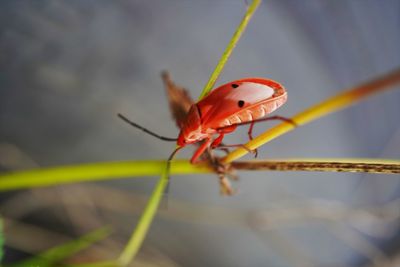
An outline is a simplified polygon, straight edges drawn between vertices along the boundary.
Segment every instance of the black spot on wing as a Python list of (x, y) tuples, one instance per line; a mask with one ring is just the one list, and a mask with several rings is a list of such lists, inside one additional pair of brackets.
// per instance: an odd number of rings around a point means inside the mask
[(243, 100), (239, 100), (238, 103), (238, 105), (240, 108), (244, 106), (245, 102)]
[(231, 88), (235, 88), (239, 87), (239, 85), (234, 83), (230, 85), (233, 87)]

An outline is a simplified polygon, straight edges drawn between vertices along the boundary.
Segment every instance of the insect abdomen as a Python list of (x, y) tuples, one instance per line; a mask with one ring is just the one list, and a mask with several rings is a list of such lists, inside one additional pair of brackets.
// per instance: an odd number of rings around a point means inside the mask
[(223, 121), (219, 127), (224, 127), (236, 124), (252, 121), (262, 118), (271, 113), (285, 103), (287, 99), (287, 95), (285, 92), (283, 95), (277, 98), (273, 99), (273, 101), (267, 101), (263, 103), (258, 104), (242, 110), (227, 118)]

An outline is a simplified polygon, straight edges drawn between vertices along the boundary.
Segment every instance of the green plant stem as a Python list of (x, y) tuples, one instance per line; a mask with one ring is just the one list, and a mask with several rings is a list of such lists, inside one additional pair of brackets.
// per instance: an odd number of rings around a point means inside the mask
[[(168, 162), (160, 178), (138, 223), (131, 237), (120, 256), (118, 260), (123, 266), (128, 265), (134, 258), (139, 250), (157, 211), (161, 198), (168, 183), (169, 169), (169, 164)], [(240, 24), (237, 29), (227, 47), (200, 96), (200, 99), (210, 91), (228, 59), (241, 35), (245, 29), (251, 17), (254, 13), (261, 1), (262, 0), (253, 0)]]
[(108, 227), (102, 227), (79, 238), (65, 243), (61, 245), (52, 248), (38, 255), (26, 260), (11, 265), (11, 267), (28, 266), (43, 266), (41, 267), (50, 266), (54, 266), (56, 265), (65, 259), (85, 249), (90, 246), (94, 243), (104, 239), (111, 233), (111, 229)]
[(249, 6), (243, 18), (232, 37), (228, 45), (222, 55), (219, 61), (211, 75), (202, 92), (200, 95), (199, 99), (202, 99), (213, 87), (216, 81), (224, 67), (232, 52), (241, 36), (245, 29), (249, 21), (255, 12), (257, 8), (260, 4), (262, 0), (253, 0)]
[[(12, 172), (0, 174), (0, 191), (49, 186), (80, 182), (108, 180), (126, 178), (143, 178), (143, 176), (155, 176), (161, 174), (165, 165), (165, 160), (154, 160), (152, 161), (108, 162), (58, 167), (25, 171)], [(384, 159), (368, 159), (364, 158), (356, 159), (342, 159), (338, 158), (318, 159), (306, 159), (278, 159), (242, 161), (238, 161), (231, 163), (233, 167), (239, 170), (267, 170), (282, 171), (286, 170), (297, 171), (338, 171), (355, 172), (394, 173), (400, 173), (400, 160)], [(209, 173), (214, 172), (211, 168), (204, 164), (191, 164), (186, 160), (175, 160), (171, 162), (170, 173), (174, 175)]]
[[(153, 176), (161, 174), (165, 164), (165, 160), (154, 160), (150, 161), (143, 160), (139, 161), (111, 162), (84, 164), (80, 165), (43, 168), (25, 171), (9, 172), (0, 174), (0, 191), (48, 186), (55, 185), (80, 182), (84, 182), (115, 179), (122, 178), (149, 176)], [(175, 174), (179, 174), (206, 173), (209, 167), (202, 165), (195, 167), (191, 166), (187, 161), (175, 161), (171, 167), (171, 171)]]
[(156, 213), (164, 192), (168, 184), (169, 176), (169, 163), (164, 163), (165, 167), (161, 176), (147, 204), (131, 237), (118, 259), (118, 262), (123, 266), (127, 266), (134, 258), (138, 252), (145, 237)]

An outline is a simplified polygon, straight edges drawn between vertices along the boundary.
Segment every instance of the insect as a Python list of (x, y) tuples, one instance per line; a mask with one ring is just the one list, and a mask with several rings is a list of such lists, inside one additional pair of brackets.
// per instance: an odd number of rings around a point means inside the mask
[(133, 126), (140, 129), (149, 134), (165, 141), (177, 141), (178, 149), (174, 151), (170, 158), (174, 155), (176, 151), (188, 145), (203, 141), (191, 158), (191, 163), (195, 163), (208, 148), (214, 149), (215, 148), (245, 146), (241, 144), (225, 146), (221, 145), (224, 135), (232, 132), (239, 126), (249, 124), (248, 137), (252, 139), (252, 132), (254, 124), (262, 121), (271, 120), (281, 120), (294, 123), (289, 119), (280, 116), (264, 117), (286, 103), (287, 97), (287, 93), (284, 87), (280, 84), (272, 80), (260, 78), (246, 78), (234, 81), (223, 85), (213, 90), (198, 102), (192, 105), (189, 110), (184, 121), (180, 124), (181, 128), (178, 138), (170, 138), (159, 135), (131, 121), (119, 113), (119, 117)]

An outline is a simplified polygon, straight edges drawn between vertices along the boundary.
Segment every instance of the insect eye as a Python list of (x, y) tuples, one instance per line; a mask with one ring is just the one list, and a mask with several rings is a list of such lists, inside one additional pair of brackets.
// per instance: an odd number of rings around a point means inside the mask
[(236, 88), (240, 85), (234, 83), (230, 85), (233, 87), (231, 88)]
[(239, 100), (238, 103), (238, 105), (240, 108), (244, 106), (245, 102), (243, 100)]

